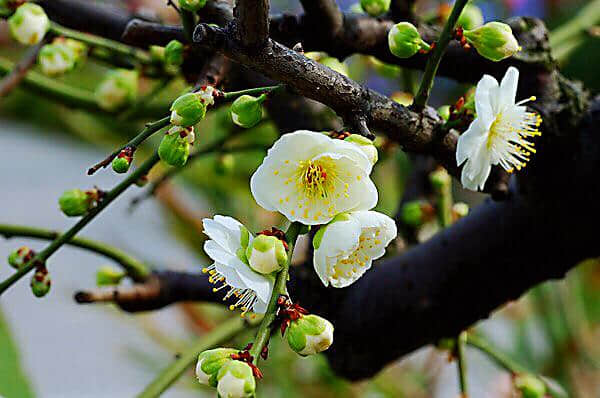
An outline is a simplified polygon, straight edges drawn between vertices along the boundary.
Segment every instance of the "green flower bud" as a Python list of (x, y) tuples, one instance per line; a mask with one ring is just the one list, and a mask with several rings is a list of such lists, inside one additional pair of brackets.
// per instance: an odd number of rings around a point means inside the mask
[(263, 94), (257, 98), (249, 95), (243, 95), (237, 98), (232, 104), (230, 108), (230, 114), (233, 122), (240, 127), (250, 128), (259, 123), (262, 119), (262, 104), (266, 98), (266, 94)]
[(182, 43), (177, 40), (171, 40), (167, 45), (164, 52), (165, 62), (170, 65), (178, 66), (182, 64), (184, 60), (183, 55), (184, 47)]
[(251, 243), (246, 250), (246, 257), (248, 260), (249, 266), (255, 271), (262, 274), (268, 274), (279, 271), (287, 263), (288, 257), (284, 244), (281, 240), (274, 236), (262, 235), (258, 235)]
[(448, 105), (444, 105), (440, 107), (437, 110), (438, 113), (443, 120), (447, 122), (449, 120), (450, 114), (450, 106)]
[(153, 45), (149, 47), (149, 53), (152, 61), (156, 63), (161, 63), (165, 61), (165, 47)]
[(473, 29), (483, 25), (484, 19), (481, 10), (476, 6), (468, 3), (464, 8), (462, 12), (457, 21), (456, 26), (460, 26), (464, 29)]
[(389, 10), (391, 0), (361, 0), (360, 5), (363, 10), (370, 15), (375, 17), (385, 13)]
[(69, 217), (75, 217), (84, 215), (95, 205), (97, 198), (97, 191), (83, 191), (79, 189), (72, 189), (64, 192), (59, 199), (59, 205), (62, 212)]
[(61, 37), (58, 37), (54, 39), (52, 44), (64, 46), (68, 48), (73, 52), (74, 56), (74, 60), (75, 66), (81, 65), (84, 61), (86, 59), (87, 55), (88, 48), (86, 44), (80, 41), (73, 39)]
[(530, 374), (520, 374), (515, 377), (514, 384), (515, 386), (521, 393), (522, 398), (543, 398), (546, 393), (546, 387), (542, 380), (535, 376)]
[(231, 355), (238, 353), (238, 350), (226, 348), (217, 348), (215, 349), (205, 351), (199, 354), (195, 372), (198, 380), (201, 384), (209, 385), (215, 387), (217, 384), (217, 375), (221, 367), (226, 363), (232, 360)]
[(206, 5), (206, 0), (179, 0), (179, 4), (182, 9), (193, 12), (197, 12), (198, 11)]
[(44, 74), (51, 76), (60, 75), (74, 68), (75, 64), (75, 56), (74, 51), (65, 45), (55, 44), (48, 44), (43, 46), (38, 55), (38, 61)]
[(252, 369), (247, 363), (236, 360), (231, 360), (222, 365), (217, 375), (217, 390), (220, 397), (225, 398), (250, 398), (255, 396), (255, 392), (256, 384)]
[(432, 185), (436, 192), (439, 192), (450, 185), (452, 180), (446, 169), (440, 168), (430, 173), (429, 178)]
[(368, 157), (372, 164), (375, 164), (378, 160), (378, 153), (377, 149), (374, 144), (373, 141), (361, 135), (355, 134), (350, 135), (343, 140), (353, 143), (359, 147), (364, 154)]
[(217, 157), (215, 161), (215, 172), (219, 175), (228, 175), (234, 170), (235, 166), (235, 157), (231, 154), (224, 154)]
[(171, 123), (178, 126), (187, 127), (195, 125), (205, 117), (207, 105), (203, 102), (197, 93), (187, 93), (177, 98), (172, 104), (170, 109), (171, 111)]
[(425, 51), (429, 51), (431, 47), (427, 43), (423, 41), (415, 26), (407, 22), (402, 22), (393, 26), (388, 35), (388, 44), (391, 53), (397, 57), (402, 58), (407, 58), (411, 57), (421, 50)]
[(123, 107), (134, 102), (137, 96), (138, 76), (137, 72), (124, 69), (110, 70), (96, 89), (95, 94), (97, 104), (103, 109), (109, 111), (113, 111)]
[(51, 285), (51, 279), (47, 270), (46, 267), (42, 266), (37, 268), (31, 279), (30, 286), (33, 294), (37, 297), (42, 297), (46, 295), (50, 291)]
[(35, 256), (35, 252), (28, 247), (24, 246), (11, 252), (8, 257), (8, 262), (13, 268), (18, 269), (31, 260)]
[(291, 322), (287, 330), (287, 340), (291, 349), (303, 356), (312, 355), (327, 350), (333, 342), (333, 325), (327, 319), (311, 314), (309, 315), (304, 315), (298, 319)]
[(511, 28), (506, 24), (498, 22), (490, 22), (480, 27), (470, 30), (465, 30), (463, 34), (468, 43), (474, 47), (480, 55), (488, 59), (496, 62), (511, 56), (521, 49), (515, 37), (513, 36)]
[(348, 72), (348, 67), (344, 63), (339, 61), (337, 58), (331, 57), (321, 57), (318, 62), (341, 74), (345, 76), (348, 76), (349, 70)]
[(96, 275), (96, 282), (97, 286), (105, 286), (118, 285), (125, 276), (124, 272), (120, 270), (110, 266), (102, 266), (97, 270)]
[(112, 162), (112, 166), (113, 170), (117, 173), (125, 173), (129, 170), (131, 163), (133, 159), (133, 149), (130, 147), (126, 147), (125, 149), (121, 150), (119, 154), (114, 158)]
[(51, 25), (48, 18), (42, 7), (36, 4), (30, 3), (26, 3), (17, 8), (16, 12), (8, 19), (9, 28), (12, 36), (15, 40), (24, 45), (33, 45), (39, 43), (45, 35)]
[(401, 215), (402, 222), (407, 225), (415, 228), (420, 226), (424, 223), (425, 219), (421, 201), (411, 201), (404, 204), (402, 208)]
[(193, 127), (184, 128), (179, 126), (173, 126), (163, 138), (159, 146), (158, 153), (160, 158), (166, 163), (172, 166), (181, 167), (186, 164), (189, 155), (190, 145), (194, 140)]

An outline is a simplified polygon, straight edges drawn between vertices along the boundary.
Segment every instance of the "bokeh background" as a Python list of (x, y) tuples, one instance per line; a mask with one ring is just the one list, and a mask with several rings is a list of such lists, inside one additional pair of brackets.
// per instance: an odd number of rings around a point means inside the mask
[[(180, 304), (152, 313), (129, 315), (110, 305), (77, 305), (72, 298), (75, 291), (94, 286), (96, 269), (106, 263), (104, 258), (65, 246), (48, 263), (53, 283), (51, 294), (42, 299), (35, 299), (24, 280), (0, 298), (0, 395), (6, 398), (53, 397), (132, 397), (180, 352), (230, 314), (226, 310), (211, 304)], [(63, 230), (73, 223), (58, 211), (57, 198), (66, 188), (99, 186), (108, 189), (121, 179), (108, 170), (91, 177), (84, 175), (87, 168), (138, 132), (143, 122), (92, 115), (53, 103), (31, 92), (19, 89), (0, 101), (0, 223), (22, 224)], [(130, 201), (144, 191), (133, 187), (86, 229), (81, 235), (110, 243), (127, 251), (155, 267), (198, 272), (208, 262), (202, 251), (201, 217), (219, 213), (231, 214), (257, 230), (280, 221), (257, 207), (249, 194), (248, 178), (261, 161), (265, 151), (258, 150), (230, 155), (209, 155), (196, 162), (157, 195), (131, 210)], [(565, 280), (541, 284), (516, 302), (510, 303), (476, 326), (492, 342), (528, 368), (559, 380), (573, 398), (600, 398), (600, 268), (597, 260), (591, 259), (569, 273)], [(457, 397), (456, 364), (449, 362), (447, 353), (427, 347), (391, 365), (371, 380), (352, 384), (338, 378), (329, 370), (325, 357), (300, 358), (274, 337), (270, 357), (263, 369), (265, 376), (259, 387), (262, 397)], [(551, 30), (570, 18), (587, 2), (572, 0), (510, 0), (502, 1), (475, 1), (488, 21), (518, 15), (542, 17)], [(387, 145), (373, 174), (382, 195), (378, 209), (392, 216), (397, 212), (410, 162), (397, 147)], [(600, 87), (600, 38), (592, 31), (576, 43), (558, 43), (568, 54), (562, 60), (565, 75), (585, 81), (586, 86), (596, 92)], [(410, 91), (420, 73), (382, 67), (366, 57), (355, 56), (346, 61), (350, 76), (388, 95)], [(478, 352), (468, 351), (471, 397), (514, 397), (510, 377)], [(232, 126), (225, 109), (211, 111), (196, 135), (206, 143), (229, 133)], [(92, 91), (108, 66), (92, 62), (60, 79)], [(267, 121), (235, 138), (238, 142), (268, 146), (279, 134), (274, 125)], [(469, 87), (439, 78), (431, 102), (436, 106), (453, 102)], [(190, 371), (164, 397), (212, 396), (215, 391), (198, 386)], [(157, 13), (168, 20), (176, 18), (161, 0), (141, 0), (113, 3), (132, 10)], [(23, 50), (8, 39), (5, 23), (0, 22), (0, 59), (17, 60)], [(186, 87), (183, 81), (172, 81), (153, 101), (155, 105), (166, 103)], [(1, 240), (0, 258), (5, 258), (12, 249), (27, 243), (36, 250), (46, 243), (21, 239)], [(297, 0), (272, 0), (273, 12), (301, 12)], [(455, 187), (455, 196), (475, 206), (482, 196), (468, 194)], [(418, 1), (419, 10), (435, 12), (440, 3), (436, 1)], [(154, 137), (136, 156), (142, 160), (159, 138)], [(7, 278), (13, 269), (0, 261), (0, 279)], [(251, 336), (239, 336), (237, 346), (244, 346)], [(142, 80), (141, 91), (148, 91), (152, 83)], [(351, 9), (352, 1), (339, 1), (343, 9)]]

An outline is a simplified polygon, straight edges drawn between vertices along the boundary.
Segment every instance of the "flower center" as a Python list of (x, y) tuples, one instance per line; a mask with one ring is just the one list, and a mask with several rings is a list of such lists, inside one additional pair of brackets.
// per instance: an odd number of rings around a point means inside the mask
[(307, 198), (327, 198), (335, 189), (335, 183), (336, 171), (335, 164), (331, 159), (327, 158), (314, 161), (300, 161), (296, 173), (297, 186), (299, 191), (304, 193)]

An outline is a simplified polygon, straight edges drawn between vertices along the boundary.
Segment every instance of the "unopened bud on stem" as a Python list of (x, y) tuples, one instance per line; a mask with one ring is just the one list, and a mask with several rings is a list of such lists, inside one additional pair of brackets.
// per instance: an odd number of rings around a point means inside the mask
[(427, 52), (431, 49), (430, 45), (423, 41), (418, 31), (415, 26), (408, 22), (402, 22), (393, 26), (388, 35), (388, 44), (391, 53), (397, 57), (402, 58), (410, 58), (420, 51)]

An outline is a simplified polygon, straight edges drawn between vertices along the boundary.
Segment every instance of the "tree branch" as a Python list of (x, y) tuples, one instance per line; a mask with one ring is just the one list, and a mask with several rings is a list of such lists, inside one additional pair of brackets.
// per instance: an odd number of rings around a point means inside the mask
[(344, 15), (339, 8), (335, 0), (301, 0), (301, 3), (304, 10), (306, 19), (313, 25), (314, 29), (325, 34), (327, 38), (334, 37), (343, 26)]
[(236, 25), (234, 37), (237, 42), (243, 47), (250, 50), (262, 48), (266, 43), (269, 36), (269, 0), (237, 0), (234, 10), (234, 14)]
[(27, 51), (23, 57), (5, 77), (0, 82), (0, 98), (7, 95), (15, 88), (19, 85), (19, 84), (26, 76), (31, 67), (35, 65), (40, 50), (48, 41), (46, 37), (36, 45), (27, 50)]

